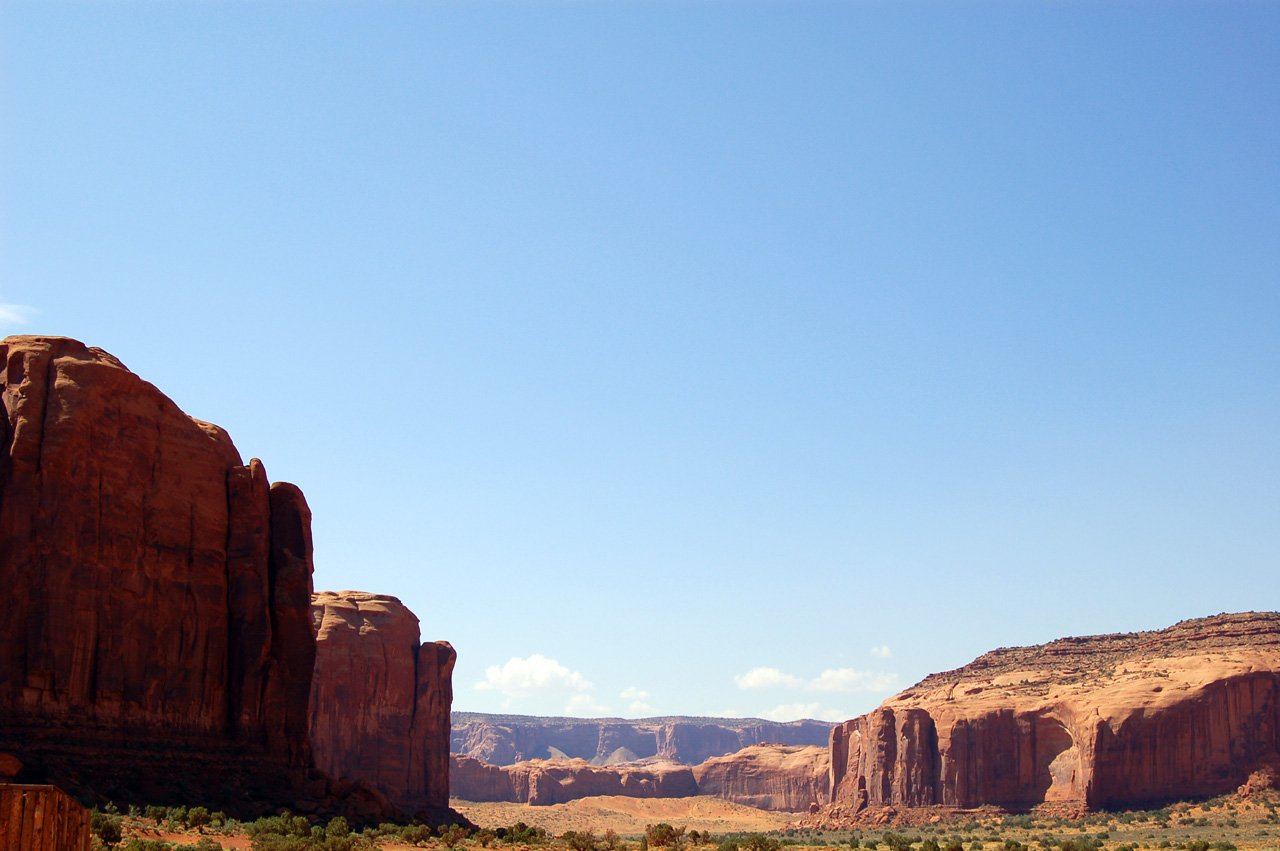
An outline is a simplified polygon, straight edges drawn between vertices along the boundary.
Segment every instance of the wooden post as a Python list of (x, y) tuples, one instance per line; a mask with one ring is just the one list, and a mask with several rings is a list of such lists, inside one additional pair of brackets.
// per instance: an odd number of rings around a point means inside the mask
[(0, 851), (88, 851), (90, 842), (90, 811), (55, 786), (0, 784)]

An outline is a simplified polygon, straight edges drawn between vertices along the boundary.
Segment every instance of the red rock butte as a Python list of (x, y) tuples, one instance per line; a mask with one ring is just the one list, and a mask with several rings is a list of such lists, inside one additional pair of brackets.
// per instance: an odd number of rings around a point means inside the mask
[[(0, 340), (0, 447), (0, 580), (10, 608), (0, 623), (0, 754), (8, 754), (23, 781), (54, 782), (78, 794), (126, 802), (194, 803), (247, 814), (285, 805), (319, 812), (331, 807), (365, 818), (393, 813), (378, 783), (412, 803), (432, 804), (447, 794), (451, 649), (422, 652), (403, 644), (420, 662), (409, 707), (430, 707), (408, 730), (412, 752), (368, 761), (352, 770), (344, 783), (313, 767), (309, 709), (317, 648), (312, 621), (312, 518), (302, 491), (287, 482), (271, 483), (257, 458), (245, 465), (226, 431), (183, 414), (171, 400), (106, 352), (66, 338), (22, 336)], [(379, 706), (394, 702), (376, 688), (400, 687), (397, 681), (354, 683), (348, 687)], [(330, 705), (323, 724), (338, 725)], [(368, 652), (348, 645), (352, 658)]]
[(312, 616), (317, 636), (317, 660), (311, 695), (311, 737), (316, 767), (338, 778), (364, 779), (372, 783), (396, 805), (408, 813), (448, 808), (451, 675), (457, 655), (446, 641), (419, 644), (419, 620), (395, 597), (351, 591), (316, 593), (312, 599)]
[(1244, 613), (1189, 620), (1159, 631), (1062, 639), (1042, 646), (998, 649), (959, 669), (934, 675), (888, 700), (872, 712), (834, 728), (830, 745), (832, 803), (817, 821), (833, 825), (885, 808), (920, 807), (974, 808), (987, 804), (1020, 811), (1050, 801), (1095, 808), (1115, 808), (1218, 795), (1234, 790), (1256, 770), (1278, 764), (1280, 737), (1280, 613)]

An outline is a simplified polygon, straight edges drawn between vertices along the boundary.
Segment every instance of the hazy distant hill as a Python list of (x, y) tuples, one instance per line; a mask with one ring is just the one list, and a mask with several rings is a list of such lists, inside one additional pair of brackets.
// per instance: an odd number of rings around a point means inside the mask
[(657, 757), (692, 766), (712, 757), (733, 753), (753, 744), (772, 743), (791, 745), (828, 745), (832, 723), (811, 720), (776, 722), (755, 718), (728, 718), (669, 716), (640, 719), (546, 717), (452, 712), (451, 750), (492, 765), (509, 765), (522, 760), (563, 756), (586, 759), (597, 766)]

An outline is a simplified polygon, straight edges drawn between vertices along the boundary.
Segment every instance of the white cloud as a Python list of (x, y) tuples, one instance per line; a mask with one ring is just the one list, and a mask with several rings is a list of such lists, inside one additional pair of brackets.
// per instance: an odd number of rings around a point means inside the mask
[(843, 668), (824, 670), (821, 675), (806, 685), (806, 690), (830, 692), (893, 692), (899, 690), (898, 679), (896, 673), (880, 673)]
[(27, 324), (31, 315), (35, 313), (35, 309), (26, 305), (10, 304), (0, 302), (0, 325), (18, 325)]
[(654, 707), (647, 702), (650, 694), (633, 686), (626, 689), (619, 695), (625, 700), (630, 701), (629, 712), (632, 716), (640, 716), (649, 715), (656, 711)]
[(509, 697), (558, 694), (589, 691), (593, 686), (578, 672), (572, 671), (553, 659), (549, 659), (539, 654), (534, 654), (526, 659), (514, 657), (501, 667), (494, 665), (486, 668), (486, 680), (476, 684), (474, 688), (484, 690), (496, 690)]
[(891, 648), (886, 644), (876, 647), (872, 647), (870, 650), (871, 655), (881, 658), (886, 659), (891, 657)]
[(897, 674), (892, 673), (879, 673), (868, 671), (859, 671), (849, 668), (824, 670), (816, 679), (806, 680), (775, 668), (756, 667), (742, 675), (735, 676), (739, 689), (802, 689), (806, 691), (839, 692), (891, 692), (899, 690)]
[(776, 721), (790, 721), (804, 719), (814, 719), (835, 722), (847, 720), (853, 716), (841, 710), (824, 708), (818, 703), (794, 703), (780, 705), (774, 709), (762, 713), (763, 717)]
[(790, 688), (795, 688), (804, 684), (802, 679), (783, 672), (776, 668), (756, 667), (742, 675), (736, 675), (734, 679), (740, 689), (756, 689), (785, 687)]
[(608, 715), (609, 707), (599, 704), (590, 694), (575, 694), (569, 700), (565, 709), (565, 714), (572, 717), (599, 716)]

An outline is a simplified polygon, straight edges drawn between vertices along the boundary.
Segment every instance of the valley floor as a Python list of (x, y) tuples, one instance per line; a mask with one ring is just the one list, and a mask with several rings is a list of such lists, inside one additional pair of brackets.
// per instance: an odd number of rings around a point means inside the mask
[(599, 796), (548, 806), (535, 806), (513, 803), (480, 803), (452, 800), (449, 805), (481, 827), (507, 826), (520, 822), (543, 828), (553, 835), (563, 834), (567, 830), (593, 830), (598, 836), (611, 829), (623, 837), (643, 834), (647, 825), (663, 822), (702, 832), (723, 833), (763, 833), (785, 829), (797, 820), (801, 815), (760, 810), (712, 797), (670, 798), (639, 798), (616, 796)]

